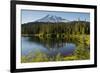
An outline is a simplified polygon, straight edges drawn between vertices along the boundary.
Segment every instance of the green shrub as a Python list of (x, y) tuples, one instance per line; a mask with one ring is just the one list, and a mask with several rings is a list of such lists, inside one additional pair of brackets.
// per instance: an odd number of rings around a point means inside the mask
[(85, 46), (82, 44), (80, 44), (77, 48), (74, 53), (75, 56), (77, 56), (77, 59), (80, 60), (89, 59), (90, 57), (90, 53), (89, 49), (83, 47)]

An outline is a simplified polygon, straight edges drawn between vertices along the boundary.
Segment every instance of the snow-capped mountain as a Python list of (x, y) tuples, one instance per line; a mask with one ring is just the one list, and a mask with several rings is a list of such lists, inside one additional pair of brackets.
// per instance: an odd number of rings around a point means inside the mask
[(34, 22), (50, 22), (54, 23), (63, 22), (68, 22), (69, 20), (64, 19), (61, 17), (56, 16), (52, 15), (49, 15), (49, 14), (45, 16), (44, 17), (37, 20)]

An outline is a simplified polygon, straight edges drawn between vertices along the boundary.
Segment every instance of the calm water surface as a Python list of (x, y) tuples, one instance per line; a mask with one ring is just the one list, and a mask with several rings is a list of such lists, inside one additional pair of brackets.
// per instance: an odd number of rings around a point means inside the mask
[(21, 42), (21, 46), (22, 50), (21, 53), (23, 57), (23, 55), (27, 55), (31, 52), (33, 52), (34, 55), (35, 53), (35, 52), (39, 51), (47, 54), (51, 56), (56, 55), (59, 53), (64, 56), (69, 55), (71, 55), (74, 51), (76, 47), (77, 46), (73, 43), (68, 43), (68, 42), (63, 40), (55, 41), (55, 39), (49, 40), (45, 39), (45, 40), (34, 37), (35, 38), (26, 37), (22, 37)]

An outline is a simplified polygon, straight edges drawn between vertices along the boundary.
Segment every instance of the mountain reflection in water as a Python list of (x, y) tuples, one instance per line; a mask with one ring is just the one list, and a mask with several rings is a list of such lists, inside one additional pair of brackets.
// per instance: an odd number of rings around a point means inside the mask
[(44, 53), (50, 56), (54, 56), (60, 53), (60, 54), (64, 56), (68, 55), (72, 55), (76, 47), (76, 45), (74, 43), (70, 42), (68, 42), (64, 39), (58, 39), (60, 40), (56, 39), (48, 39), (44, 38), (46, 39), (35, 37), (21, 37), (21, 40), (22, 44), (21, 42), (22, 46), (21, 44), (22, 49), (21, 53), (22, 52), (21, 54), (23, 55), (27, 55), (31, 52), (33, 52), (34, 55), (35, 53), (35, 52), (39, 51)]

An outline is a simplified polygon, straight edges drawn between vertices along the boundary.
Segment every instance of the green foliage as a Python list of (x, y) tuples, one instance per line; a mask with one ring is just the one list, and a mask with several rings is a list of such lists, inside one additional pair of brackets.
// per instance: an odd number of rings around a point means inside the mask
[[(90, 48), (89, 50), (90, 46), (89, 48), (90, 44), (90, 40), (89, 42), (90, 38), (89, 40), (90, 36), (88, 35), (84, 35), (85, 38), (83, 38), (83, 35), (72, 35), (67, 38), (70, 38), (66, 40), (69, 41), (77, 43), (77, 46), (73, 54), (69, 56), (63, 56), (59, 53), (56, 55), (51, 57), (47, 54), (43, 53), (45, 52), (38, 51), (34, 53), (32, 52), (31, 51), (28, 55), (24, 56), (21, 57), (21, 61), (22, 63), (31, 62), (41, 62), (56, 61), (62, 61), (77, 60), (83, 60), (91, 58), (90, 57)], [(51, 40), (52, 41), (51, 39), (47, 39), (47, 40), (42, 41), (50, 45), (51, 42), (52, 44)]]
[(36, 36), (40, 37), (38, 39), (39, 42), (41, 40), (42, 43), (49, 44), (49, 45), (52, 44), (52, 40), (54, 44), (55, 42), (54, 43), (55, 39), (57, 43), (58, 42), (60, 42), (60, 43), (64, 41), (71, 42), (75, 43), (77, 45), (76, 49), (72, 55), (68, 56), (62, 56), (59, 52), (57, 55), (53, 56), (52, 57), (47, 54), (43, 53), (45, 52), (38, 51), (34, 53), (32, 52), (31, 51), (28, 55), (24, 56), (21, 57), (21, 61), (22, 63), (37, 62), (41, 62), (56, 61), (62, 61), (77, 60), (83, 60), (90, 59), (90, 34), (89, 36), (90, 32), (90, 25), (89, 25), (90, 23), (89, 22), (81, 21), (72, 21), (74, 22), (62, 23), (38, 23), (40, 22), (36, 23), (32, 23), (22, 24), (21, 27), (22, 29), (21, 30), (22, 36), (26, 36), (24, 35), (28, 36), (33, 35), (31, 36)]
[(80, 44), (76, 49), (74, 53), (74, 54), (77, 58), (79, 60), (89, 59), (90, 57), (90, 53), (89, 49), (85, 48), (86, 47), (82, 44)]
[(77, 60), (77, 56), (71, 55), (73, 56), (69, 56), (65, 57), (64, 58), (65, 61), (70, 60)]
[(37, 34), (41, 34), (41, 32), (44, 36), (49, 34), (49, 35), (53, 36), (51, 35), (58, 35), (63, 34), (63, 33), (67, 35), (72, 34), (76, 35), (81, 34), (89, 34), (90, 32), (90, 27), (89, 22), (81, 21), (72, 21), (74, 22), (62, 23), (44, 23), (40, 22), (42, 23), (37, 22), (36, 24), (36, 22), (32, 23), (22, 24), (21, 27), (22, 29), (21, 30), (22, 34), (29, 34), (27, 35), (33, 34), (33, 35)]
[(25, 56), (21, 56), (21, 63), (24, 63), (28, 61), (27, 57)]
[(41, 52), (37, 52), (36, 51), (35, 56), (32, 60), (32, 62), (39, 62), (48, 61), (47, 55), (45, 53)]
[(55, 58), (55, 61), (62, 61), (63, 59), (61, 58), (63, 58), (60, 53), (58, 53)]

